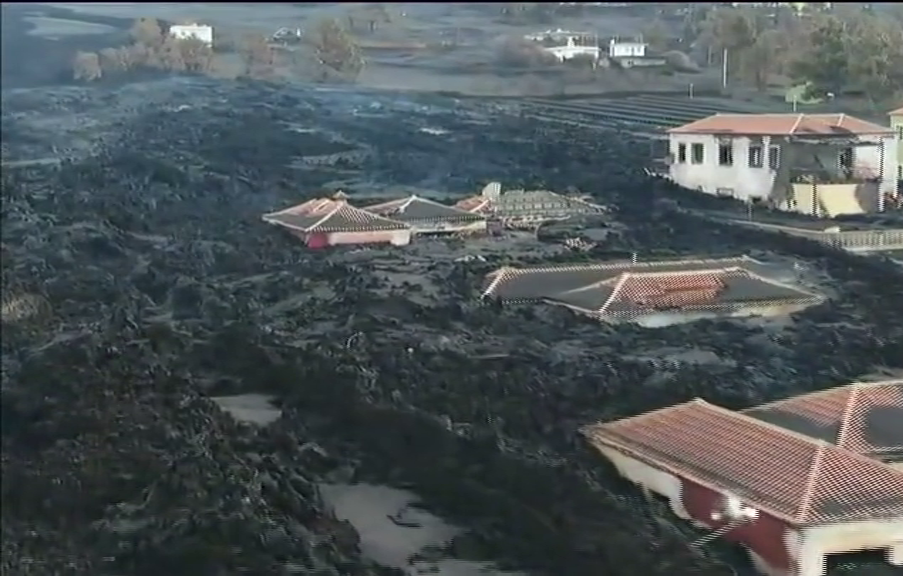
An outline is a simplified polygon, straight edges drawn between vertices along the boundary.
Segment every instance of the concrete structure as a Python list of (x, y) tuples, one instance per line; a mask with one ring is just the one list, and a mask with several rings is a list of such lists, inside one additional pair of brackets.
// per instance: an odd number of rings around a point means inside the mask
[(827, 244), (836, 248), (859, 253), (886, 252), (903, 250), (903, 229), (842, 230), (838, 225), (822, 230), (817, 230), (772, 224), (746, 220), (732, 220), (735, 224), (754, 227), (759, 229), (801, 237)]
[(540, 46), (543, 51), (553, 56), (560, 62), (580, 57), (586, 58), (596, 62), (600, 59), (601, 50), (598, 44), (598, 37), (594, 34), (556, 29), (525, 36), (525, 39)]
[(466, 211), (415, 195), (406, 198), (370, 206), (363, 208), (369, 212), (409, 224), (415, 234), (474, 234), (487, 233), (487, 219), (483, 215)]
[(379, 244), (406, 245), (411, 242), (412, 228), (407, 224), (386, 218), (349, 205), (345, 196), (340, 193), (332, 198), (319, 198), (279, 211), (267, 214), (261, 218), (266, 222), (284, 228), (303, 240), (309, 248), (323, 248), (329, 246), (359, 244)]
[(682, 186), (715, 195), (725, 195), (744, 200), (764, 200), (781, 209), (825, 217), (883, 211), (885, 197), (896, 187), (897, 160), (894, 152), (894, 134), (890, 128), (842, 114), (719, 114), (669, 130), (669, 178)]
[(903, 566), (903, 424), (903, 380), (845, 386), (761, 406), (739, 413), (715, 406), (700, 399), (626, 419), (587, 426), (581, 431), (593, 446), (616, 467), (620, 474), (639, 486), (668, 500), (672, 513), (727, 540), (744, 546), (758, 571), (769, 576), (822, 576), (828, 555), (869, 550), (884, 550), (888, 564)]
[(605, 321), (630, 321), (642, 323), (653, 315), (659, 325), (690, 319), (718, 316), (771, 316), (791, 313), (822, 301), (822, 297), (764, 277), (759, 272), (764, 272), (764, 264), (745, 256), (737, 258), (646, 262), (616, 262), (517, 269), (504, 267), (488, 275), (481, 296), (508, 302), (547, 302)]
[(608, 210), (603, 206), (594, 204), (583, 198), (570, 197), (544, 190), (511, 190), (503, 193), (499, 182), (493, 182), (484, 187), (480, 195), (468, 198), (456, 203), (455, 207), (468, 212), (482, 215), (491, 220), (498, 220), (505, 226), (511, 228), (533, 228), (547, 222), (567, 220), (573, 218), (604, 215)]
[(903, 197), (903, 106), (889, 113), (891, 122), (891, 126), (894, 131), (897, 170), (896, 177), (897, 180), (896, 193), (898, 199)]
[(173, 25), (169, 28), (169, 35), (178, 39), (196, 39), (209, 46), (213, 45), (214, 40), (213, 27), (194, 23), (189, 24)]
[(646, 43), (639, 41), (623, 41), (613, 38), (609, 41), (608, 56), (613, 59), (624, 58), (645, 58), (648, 46)]

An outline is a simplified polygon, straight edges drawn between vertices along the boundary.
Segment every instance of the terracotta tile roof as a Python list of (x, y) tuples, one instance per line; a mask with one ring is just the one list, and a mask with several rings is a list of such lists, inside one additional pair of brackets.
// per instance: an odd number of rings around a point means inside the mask
[(748, 416), (831, 443), (848, 450), (882, 460), (903, 460), (903, 379), (869, 383), (857, 383), (794, 397), (754, 407), (744, 411)]
[(679, 134), (719, 134), (789, 136), (830, 136), (853, 135), (890, 135), (894, 132), (889, 128), (844, 114), (717, 114), (682, 126), (670, 129), (668, 133)]
[(903, 107), (897, 109), (890, 112), (889, 113), (890, 116), (903, 116)]
[(768, 279), (756, 273), (763, 265), (747, 257), (721, 259), (572, 265), (517, 269), (506, 267), (489, 274), (484, 285), (483, 296), (511, 302), (547, 301), (564, 305), (593, 315), (627, 317), (640, 315), (663, 309), (678, 308), (701, 310), (729, 309), (747, 303), (780, 302), (818, 303), (822, 297)]
[(491, 203), (490, 199), (480, 196), (474, 196), (458, 201), (455, 205), (456, 208), (469, 212), (476, 213), (485, 213), (486, 209), (490, 207)]
[(383, 217), (352, 206), (344, 199), (317, 198), (283, 210), (264, 215), (262, 219), (266, 222), (306, 233), (315, 232), (337, 232), (402, 230), (410, 228), (407, 224)]
[(749, 505), (796, 526), (815, 525), (865, 520), (900, 518), (903, 514), (903, 471), (855, 453), (760, 421), (740, 413), (731, 411), (697, 400), (630, 418), (585, 427), (580, 431), (596, 448), (609, 447), (658, 468), (722, 493), (731, 492)]
[(404, 222), (476, 222), (484, 219), (480, 214), (454, 207), (448, 206), (432, 200), (413, 195), (406, 198), (370, 206), (363, 208), (367, 211)]

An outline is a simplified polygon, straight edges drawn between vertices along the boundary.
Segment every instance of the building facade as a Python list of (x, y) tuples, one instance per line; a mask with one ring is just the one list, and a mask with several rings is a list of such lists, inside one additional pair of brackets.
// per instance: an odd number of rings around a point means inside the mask
[(894, 131), (897, 171), (896, 176), (897, 182), (895, 191), (898, 198), (903, 195), (903, 107), (902, 107), (891, 112), (890, 113), (891, 126)]
[(897, 162), (892, 129), (841, 114), (770, 114), (762, 115), (720, 114), (669, 130), (669, 178), (682, 186), (709, 194), (729, 196), (746, 201), (763, 200), (783, 209), (823, 216), (870, 212), (883, 210), (883, 195), (895, 191)]
[(875, 423), (903, 413), (903, 380), (846, 385), (757, 407), (740, 413), (714, 406), (700, 399), (629, 418), (585, 427), (582, 431), (593, 447), (609, 460), (623, 477), (668, 501), (672, 513), (717, 537), (743, 545), (757, 571), (768, 576), (822, 576), (829, 555), (870, 550), (883, 550), (888, 565), (903, 566), (903, 471), (891, 464), (892, 454), (900, 455), (902, 427), (875, 428)]
[(191, 23), (192, 24), (174, 25), (169, 28), (169, 35), (180, 40), (195, 39), (200, 41), (208, 46), (212, 46), (214, 41), (213, 28), (210, 26)]

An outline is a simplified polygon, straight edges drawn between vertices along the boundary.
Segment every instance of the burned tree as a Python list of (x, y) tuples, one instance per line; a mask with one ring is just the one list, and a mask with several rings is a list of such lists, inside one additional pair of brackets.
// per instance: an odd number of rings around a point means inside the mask
[(75, 80), (92, 81), (102, 78), (102, 69), (100, 63), (100, 58), (98, 54), (94, 52), (78, 52), (73, 63), (73, 76)]
[(244, 71), (243, 75), (250, 78), (261, 78), (266, 77), (272, 74), (275, 63), (275, 53), (268, 41), (264, 36), (253, 34), (244, 37), (240, 45), (240, 51), (244, 64)]
[(328, 19), (320, 22), (315, 28), (309, 40), (314, 51), (320, 80), (335, 79), (341, 79), (347, 81), (354, 81), (363, 69), (365, 62), (359, 47), (349, 33), (334, 19)]
[(195, 38), (188, 38), (178, 41), (181, 58), (186, 70), (193, 73), (204, 73), (209, 72), (212, 67), (214, 54), (212, 48), (199, 39)]
[(159, 47), (163, 44), (165, 37), (161, 24), (157, 19), (151, 18), (143, 17), (136, 20), (131, 30), (132, 37), (135, 43), (151, 47)]

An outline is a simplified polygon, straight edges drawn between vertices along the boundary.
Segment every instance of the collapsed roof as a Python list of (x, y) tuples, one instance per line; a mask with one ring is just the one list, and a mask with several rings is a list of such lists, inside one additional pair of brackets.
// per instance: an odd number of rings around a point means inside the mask
[(546, 190), (511, 190), (502, 192), (500, 183), (494, 182), (487, 185), (480, 195), (467, 198), (456, 203), (455, 207), (462, 210), (505, 219), (548, 220), (556, 220), (588, 215), (606, 213), (606, 208), (581, 198), (571, 197)]
[(448, 206), (432, 200), (414, 195), (405, 198), (365, 207), (366, 211), (403, 222), (413, 223), (430, 222), (452, 222), (457, 223), (478, 222), (485, 219), (482, 215), (454, 207)]

